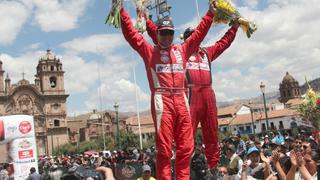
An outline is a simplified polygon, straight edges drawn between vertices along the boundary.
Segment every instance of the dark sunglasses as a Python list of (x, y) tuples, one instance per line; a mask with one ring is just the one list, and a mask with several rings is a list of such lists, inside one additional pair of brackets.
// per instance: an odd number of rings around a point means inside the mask
[(305, 149), (309, 148), (309, 146), (305, 145), (301, 146)]
[(173, 36), (174, 35), (174, 31), (172, 30), (161, 30), (159, 32), (161, 37), (162, 36)]

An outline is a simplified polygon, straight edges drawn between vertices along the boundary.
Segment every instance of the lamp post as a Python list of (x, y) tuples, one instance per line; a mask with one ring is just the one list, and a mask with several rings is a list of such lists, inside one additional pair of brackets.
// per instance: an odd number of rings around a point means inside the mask
[(119, 119), (118, 115), (119, 111), (118, 113), (119, 109), (119, 105), (116, 101), (114, 105), (116, 115), (115, 120), (116, 118), (116, 125), (117, 129), (116, 136), (116, 145), (119, 149), (120, 148), (119, 137)]
[(269, 133), (269, 122), (268, 117), (266, 104), (265, 93), (265, 84), (262, 82), (261, 81), (260, 88), (261, 92), (262, 92), (264, 104), (264, 108), (266, 121), (266, 129), (268, 135)]
[(254, 137), (256, 134), (255, 133), (255, 129), (253, 115), (252, 105), (253, 103), (254, 102), (250, 101), (249, 102), (250, 111), (251, 115), (252, 126)]
[(53, 123), (51, 119), (50, 121), (51, 135), (51, 155), (53, 155), (53, 148), (54, 150), (53, 143)]
[(101, 125), (102, 129), (103, 140), (103, 144), (104, 150), (103, 148), (104, 152), (106, 150), (106, 146), (105, 131), (104, 123), (105, 121), (105, 113), (102, 113), (101, 118), (101, 123), (102, 121)]

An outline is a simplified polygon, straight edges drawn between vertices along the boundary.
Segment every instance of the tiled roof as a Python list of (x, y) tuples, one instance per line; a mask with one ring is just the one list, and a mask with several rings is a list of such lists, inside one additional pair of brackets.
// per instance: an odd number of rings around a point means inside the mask
[(218, 119), (218, 125), (221, 126), (229, 125), (233, 118), (222, 118)]
[(231, 114), (232, 115), (233, 115), (241, 108), (242, 104), (236, 104), (234, 105), (233, 105), (221, 108), (218, 108), (218, 116), (227, 115)]
[(291, 99), (286, 102), (286, 105), (292, 106), (296, 106), (297, 105), (302, 104), (303, 100), (302, 98), (294, 98), (296, 99)]
[[(144, 116), (140, 116), (140, 124), (141, 126), (146, 125), (153, 124), (153, 120), (151, 115), (142, 115)], [(124, 121), (126, 121), (126, 124), (130, 126), (130, 125), (133, 126), (138, 126), (138, 120), (137, 116), (135, 116), (133, 117), (128, 118)]]
[[(268, 111), (268, 117), (269, 119), (282, 117), (289, 116), (298, 115), (298, 112), (295, 111), (290, 109), (284, 109), (282, 110)], [(243, 115), (238, 115), (234, 118), (230, 124), (231, 125), (247, 124), (252, 122), (251, 118), (251, 114), (245, 114)], [(264, 120), (265, 118), (265, 113), (263, 112), (261, 113), (254, 113), (253, 118), (254, 121)]]

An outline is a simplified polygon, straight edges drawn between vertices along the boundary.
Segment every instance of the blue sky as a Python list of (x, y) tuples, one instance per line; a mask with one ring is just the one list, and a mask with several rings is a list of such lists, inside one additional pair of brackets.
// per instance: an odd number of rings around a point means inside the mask
[[(0, 2), (0, 20), (2, 24), (0, 28), (0, 58), (4, 63), (4, 70), (10, 74), (13, 84), (22, 78), (21, 72), (25, 71), (27, 80), (33, 82), (38, 60), (48, 47), (62, 60), (65, 76), (65, 85), (68, 95), (68, 114), (72, 115), (90, 111), (94, 109), (111, 109), (115, 101), (119, 102), (121, 111), (135, 111), (135, 92), (137, 88), (140, 108), (144, 110), (149, 108), (149, 91), (143, 63), (139, 57), (127, 44), (119, 30), (104, 24), (105, 19), (110, 7), (110, 1), (90, 0), (4, 0)], [(320, 22), (319, 18), (320, 13), (317, 0), (310, 0), (306, 2), (302, 0), (238, 0), (234, 2), (243, 16), (253, 20), (258, 24), (259, 29), (249, 40), (240, 29), (232, 46), (213, 63), (213, 84), (218, 101), (223, 101), (259, 96), (259, 85), (261, 81), (265, 82), (268, 91), (277, 91), (281, 80), (288, 70), (302, 85), (305, 76), (311, 79), (319, 77), (320, 48), (319, 50), (320, 38), (317, 32), (320, 32)], [(172, 6), (172, 15), (176, 29), (176, 42), (179, 43), (178, 35), (188, 26), (196, 26), (198, 20), (195, 0), (169, 1)], [(213, 26), (202, 45), (206, 46), (213, 45), (226, 31), (228, 27), (224, 25)], [(125, 1), (125, 8), (130, 12), (132, 19), (136, 18), (132, 1)], [(208, 1), (199, 1), (200, 16), (204, 15), (208, 8)], [(134, 83), (133, 70), (135, 66), (137, 81), (137, 87)], [(99, 94), (99, 88), (101, 92), (102, 105), (100, 107)]]

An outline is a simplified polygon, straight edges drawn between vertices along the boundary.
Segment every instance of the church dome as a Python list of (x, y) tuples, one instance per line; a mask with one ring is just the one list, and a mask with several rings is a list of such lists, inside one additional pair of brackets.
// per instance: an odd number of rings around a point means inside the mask
[(52, 53), (50, 49), (48, 49), (45, 55), (41, 56), (40, 60), (56, 60), (56, 56)]
[(95, 110), (93, 110), (93, 113), (89, 116), (89, 120), (96, 120), (101, 118), (101, 115)]
[(19, 81), (18, 80), (18, 85), (29, 85), (30, 84), (28, 80), (24, 79), (23, 79)]
[(297, 81), (292, 77), (294, 76), (292, 76), (287, 72), (282, 81), (283, 84), (289, 83), (293, 83)]

